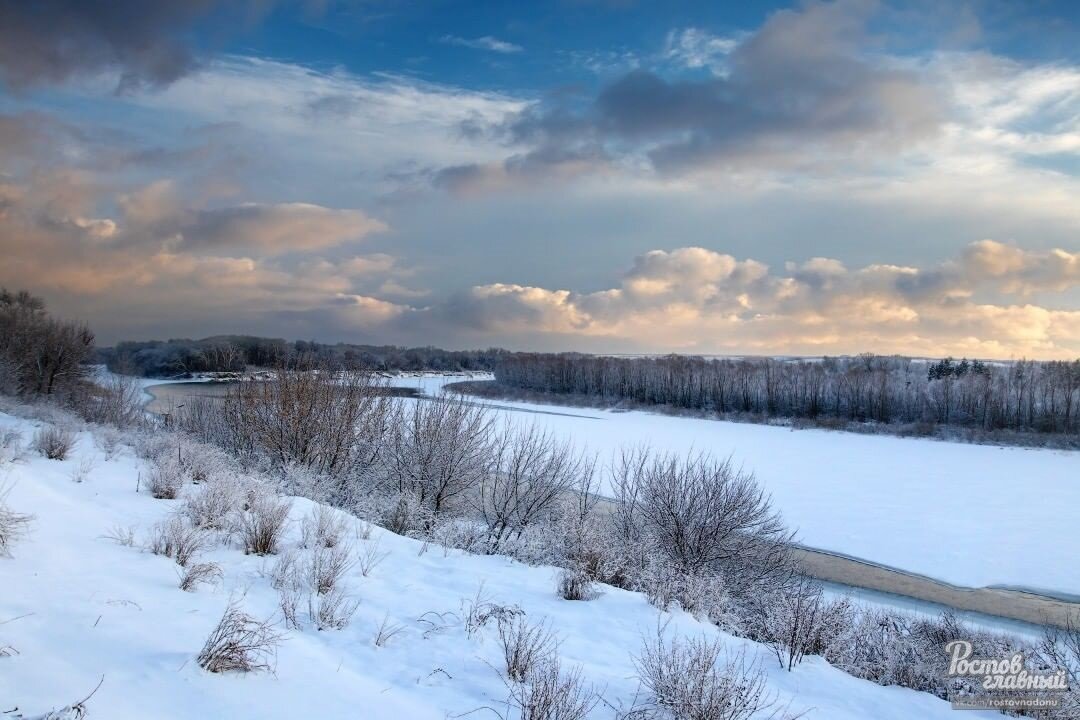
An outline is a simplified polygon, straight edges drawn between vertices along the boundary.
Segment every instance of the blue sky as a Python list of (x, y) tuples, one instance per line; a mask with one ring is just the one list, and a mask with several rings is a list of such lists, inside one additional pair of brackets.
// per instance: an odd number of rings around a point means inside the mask
[(1074, 2), (952, 2), (661, 3), (571, 0), (550, 3), (390, 2), (225, 3), (45, 0), (31, 5), (0, 0), (0, 247), (6, 254), (0, 284), (35, 289), (58, 311), (90, 321), (103, 340), (239, 332), (331, 340), (547, 349), (809, 354), (871, 351), (931, 355), (1080, 357), (1080, 9)]

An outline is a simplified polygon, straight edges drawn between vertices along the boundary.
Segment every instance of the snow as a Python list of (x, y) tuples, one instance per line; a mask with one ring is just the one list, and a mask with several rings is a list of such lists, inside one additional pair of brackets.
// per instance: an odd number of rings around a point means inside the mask
[[(720, 457), (733, 456), (735, 463), (755, 474), (804, 546), (838, 553), (966, 587), (1015, 587), (1057, 596), (1080, 597), (1080, 563), (1076, 563), (1077, 512), (1080, 507), (1080, 452), (993, 446), (749, 424), (671, 416), (641, 411), (616, 411), (501, 401), (492, 404), (513, 422), (537, 423), (597, 453), (602, 467), (620, 447), (646, 445), (668, 452), (705, 452)], [(402, 378), (396, 382), (434, 393), (449, 380), (434, 377)]]
[[(31, 535), (14, 548), (14, 558), (0, 558), (0, 642), (19, 651), (0, 660), (0, 706), (32, 716), (79, 700), (105, 678), (87, 706), (89, 717), (119, 720), (154, 718), (329, 718), (350, 717), (439, 720), (486, 706), (499, 707), (506, 696), (493, 630), (471, 640), (452, 618), (443, 632), (427, 633), (418, 619), (429, 611), (457, 613), (482, 585), (489, 599), (520, 605), (533, 621), (545, 619), (561, 639), (560, 655), (567, 664), (578, 665), (610, 704), (628, 706), (638, 688), (631, 657), (658, 622), (658, 614), (640, 594), (608, 588), (593, 602), (568, 602), (554, 595), (554, 568), (524, 566), (506, 558), (473, 556), (403, 538), (374, 527), (371, 537), (388, 556), (365, 578), (354, 568), (346, 582), (360, 605), (350, 625), (339, 632), (290, 631), (279, 649), (275, 674), (214, 675), (201, 670), (193, 660), (231, 598), (241, 598), (245, 610), (260, 619), (277, 614), (277, 597), (263, 573), (270, 560), (245, 555), (234, 546), (218, 545), (201, 559), (219, 562), (225, 574), (222, 584), (190, 593), (177, 589), (177, 568), (172, 561), (103, 537), (114, 526), (135, 526), (139, 537), (177, 507), (178, 501), (155, 500), (135, 489), (141, 466), (129, 449), (106, 461), (85, 431), (68, 461), (50, 461), (33, 454), (0, 470), (14, 486), (7, 500), (13, 509), (36, 515)], [(761, 646), (721, 635), (731, 651), (744, 646), (749, 657), (760, 660), (771, 685), (791, 711), (822, 720), (956, 718), (949, 704), (928, 694), (877, 685), (848, 676), (818, 658), (808, 658), (794, 673), (783, 672)], [(682, 613), (671, 616), (670, 633), (716, 635), (719, 631)], [(297, 544), (299, 519), (311, 510), (311, 502), (296, 497), (286, 546)], [(372, 638), (384, 618), (404, 629), (386, 645), (376, 648)], [(0, 429), (16, 427), (28, 442), (36, 423), (0, 414)], [(95, 460), (86, 482), (74, 483), (70, 472), (88, 458)], [(603, 704), (592, 713), (595, 719), (614, 715)], [(1000, 717), (985, 712), (964, 717)]]

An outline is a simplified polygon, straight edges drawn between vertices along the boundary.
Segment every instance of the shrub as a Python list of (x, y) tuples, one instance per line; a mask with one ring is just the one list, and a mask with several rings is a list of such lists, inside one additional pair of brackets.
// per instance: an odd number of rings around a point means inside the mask
[(277, 647), (283, 638), (268, 622), (256, 620), (242, 611), (237, 601), (233, 600), (228, 605), (221, 619), (212, 631), (197, 658), (197, 663), (204, 669), (212, 673), (230, 672), (272, 671)]
[(321, 504), (315, 507), (310, 514), (304, 517), (301, 522), (301, 546), (307, 548), (333, 548), (341, 543), (346, 526), (346, 520), (339, 512)]
[(119, 452), (123, 436), (119, 431), (111, 427), (105, 426), (97, 429), (94, 434), (95, 442), (104, 455), (106, 460), (112, 460)]
[(41, 428), (36, 432), (33, 441), (33, 448), (47, 459), (64, 460), (72, 449), (76, 441), (74, 433), (67, 429), (54, 425), (50, 425)]
[(0, 431), (0, 463), (9, 462), (13, 462), (24, 457), (24, 449), (21, 443), (22, 437), (18, 430), (11, 428)]
[(839, 619), (839, 613), (823, 597), (820, 585), (810, 580), (801, 579), (780, 591), (758, 599), (754, 602), (750, 611), (748, 635), (753, 639), (766, 645), (772, 649), (781, 667), (791, 671), (805, 655), (813, 653), (823, 645), (821, 638), (825, 634), (836, 634), (831, 630), (824, 627), (825, 622)]
[(6, 502), (6, 496), (10, 491), (10, 487), (0, 483), (0, 556), (10, 556), (12, 547), (27, 534), (33, 516), (16, 512), (10, 509)]
[(717, 461), (703, 455), (680, 458), (674, 455), (655, 455), (646, 450), (624, 452), (612, 469), (615, 500), (614, 520), (622, 542), (630, 546), (642, 544), (659, 552), (665, 561), (686, 575), (700, 575), (707, 572), (723, 572), (730, 591), (755, 592), (785, 582), (790, 575), (790, 558), (787, 552), (790, 536), (778, 514), (773, 511), (770, 499), (750, 474), (735, 468), (731, 460)]
[(233, 475), (226, 474), (215, 476), (200, 484), (197, 491), (188, 495), (184, 502), (183, 511), (195, 526), (209, 530), (232, 532), (235, 528), (236, 517), (244, 500), (244, 488), (241, 480)]
[(598, 704), (600, 699), (594, 690), (584, 684), (579, 669), (564, 671), (558, 658), (549, 658), (539, 665), (531, 674), (527, 682), (511, 685), (511, 705), (521, 720), (584, 720)]
[(147, 549), (152, 553), (172, 558), (179, 565), (183, 567), (188, 565), (195, 556), (204, 549), (207, 543), (207, 536), (204, 531), (188, 524), (183, 516), (174, 514), (157, 524), (154, 528), (147, 544)]
[(147, 475), (147, 486), (151, 493), (152, 497), (159, 499), (176, 499), (182, 490), (184, 482), (184, 476), (176, 460), (170, 456), (160, 457), (155, 465), (151, 467)]
[(595, 599), (597, 593), (594, 583), (584, 571), (579, 569), (564, 569), (557, 575), (557, 594), (564, 599), (578, 601)]
[(260, 555), (275, 554), (289, 514), (291, 503), (270, 493), (263, 491), (256, 491), (250, 494), (247, 508), (241, 513), (239, 527), (244, 544), (245, 553)]
[(514, 615), (498, 623), (499, 638), (504, 658), (507, 678), (514, 682), (523, 682), (538, 667), (552, 658), (557, 648), (557, 639), (544, 624), (530, 624), (523, 615)]
[(768, 692), (764, 674), (741, 653), (729, 657), (718, 640), (708, 641), (702, 638), (687, 640), (665, 640), (663, 628), (659, 628), (655, 639), (645, 643), (641, 656), (634, 659), (639, 679), (649, 693), (647, 706), (666, 713), (675, 720), (745, 720), (760, 712), (767, 711), (775, 706), (775, 697)]

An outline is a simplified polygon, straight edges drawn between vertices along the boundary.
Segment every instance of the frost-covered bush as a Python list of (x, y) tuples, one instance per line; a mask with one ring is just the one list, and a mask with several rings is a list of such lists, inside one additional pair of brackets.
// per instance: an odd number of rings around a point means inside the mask
[(140, 459), (154, 461), (168, 454), (176, 455), (177, 442), (173, 434), (149, 429), (135, 434), (133, 444), (136, 454)]
[(54, 425), (48, 425), (39, 429), (35, 434), (33, 441), (33, 448), (45, 458), (57, 460), (64, 460), (73, 448), (76, 441), (75, 433), (65, 427)]
[(20, 432), (14, 428), (0, 429), (0, 464), (17, 461), (24, 457), (24, 449), (22, 445), (22, 436)]
[(373, 497), (366, 504), (365, 510), (375, 523), (396, 534), (413, 537), (424, 535), (436, 525), (435, 517), (430, 508), (425, 505), (420, 495), (411, 491), (407, 491), (388, 495)]
[(564, 670), (558, 657), (551, 657), (538, 665), (522, 683), (510, 683), (511, 694), (509, 704), (513, 713), (503, 716), (505, 720), (516, 718), (520, 720), (584, 720), (600, 702), (600, 698), (593, 688), (585, 685), (579, 668)]
[(977, 690), (967, 678), (946, 678), (948, 658), (943, 648), (951, 640), (963, 639), (972, 642), (975, 655), (981, 657), (1008, 657), (1018, 650), (1031, 657), (1033, 650), (1016, 639), (980, 630), (959, 622), (952, 613), (947, 612), (936, 618), (915, 617), (889, 610), (866, 609), (859, 613), (848, 631), (837, 635), (826, 646), (823, 655), (828, 662), (852, 675), (884, 685), (897, 685), (949, 699), (957, 695), (971, 694)]
[(498, 634), (505, 665), (506, 678), (514, 682), (522, 682), (527, 678), (542, 664), (552, 659), (558, 648), (557, 638), (544, 623), (530, 623), (524, 614), (516, 614), (498, 622)]
[(301, 546), (307, 548), (334, 548), (342, 543), (347, 523), (342, 513), (327, 506), (320, 504), (301, 520)]
[(595, 464), (594, 459), (574, 449), (570, 441), (559, 441), (556, 436), (536, 425), (517, 427), (509, 425), (497, 432), (488, 432), (491, 438), (487, 452), (490, 467), (480, 474), (477, 507), (486, 527), (488, 552), (500, 553), (505, 542), (518, 541), (530, 527), (550, 521), (568, 495), (579, 488), (582, 483), (589, 484)]
[(146, 476), (147, 487), (153, 497), (157, 499), (174, 499), (178, 498), (182, 490), (185, 478), (182, 470), (175, 457), (168, 455), (158, 457), (148, 470)]
[(655, 454), (645, 449), (625, 451), (612, 467), (612, 481), (615, 497), (612, 518), (617, 537), (628, 547), (648, 548), (659, 554), (665, 566), (673, 566), (683, 575), (723, 574), (728, 592), (737, 595), (759, 593), (785, 583), (791, 574), (789, 549), (790, 536), (780, 517), (772, 508), (770, 499), (751, 474), (736, 468), (730, 460), (718, 461), (704, 455), (679, 456)]
[(124, 434), (115, 428), (108, 426), (103, 426), (95, 428), (94, 435), (95, 443), (102, 452), (106, 460), (112, 460), (119, 453), (120, 447), (124, 439)]
[(213, 476), (198, 485), (197, 489), (187, 494), (181, 511), (191, 520), (194, 526), (208, 530), (230, 532), (235, 530), (236, 522), (247, 493), (247, 483), (240, 477), (227, 472)]
[(31, 515), (16, 512), (7, 505), (6, 499), (11, 487), (0, 482), (0, 557), (9, 557), (14, 544), (27, 534), (32, 519)]
[(641, 655), (634, 659), (641, 685), (650, 693), (644, 706), (662, 717), (668, 717), (674, 720), (745, 720), (775, 708), (776, 697), (768, 689), (764, 673), (741, 653), (728, 655), (719, 640), (665, 638), (661, 627), (654, 638), (645, 643)]
[(582, 569), (563, 569), (558, 573), (556, 583), (557, 594), (564, 599), (574, 601), (593, 600), (596, 596), (598, 591), (590, 577)]
[(1047, 628), (1041, 641), (1035, 649), (1034, 657), (1044, 670), (1055, 671), (1059, 669), (1065, 670), (1069, 691), (1059, 696), (1061, 706), (1050, 715), (1055, 720), (1071, 720), (1080, 716), (1080, 614), (1068, 619), (1064, 628), (1052, 627)]
[(226, 454), (216, 447), (184, 438), (180, 440), (180, 448), (177, 461), (181, 470), (194, 485), (199, 485), (215, 477), (231, 473), (236, 463)]
[(737, 633), (740, 626), (738, 608), (726, 591), (724, 578), (716, 573), (704, 572), (696, 574), (686, 574), (660, 564), (649, 569), (644, 575), (641, 588), (652, 605), (662, 610), (667, 610), (673, 605), (703, 620), (711, 622), (730, 632)]
[(238, 525), (240, 534), (244, 544), (245, 553), (260, 555), (276, 554), (285, 527), (291, 506), (290, 502), (263, 489), (257, 489), (248, 494), (247, 507), (241, 512)]
[(808, 654), (820, 654), (827, 639), (849, 630), (850, 618), (845, 612), (849, 607), (845, 600), (830, 604), (824, 597), (819, 583), (801, 578), (776, 592), (757, 598), (747, 604), (743, 625), (745, 634), (772, 649), (781, 667), (790, 671)]
[(474, 497), (481, 483), (491, 470), (492, 416), (487, 410), (458, 395), (441, 394), (429, 401), (395, 405), (386, 446), (382, 484), (387, 494), (408, 498), (416, 507), (410, 510), (405, 527), (411, 526), (413, 520), (423, 520), (427, 528), (439, 513), (453, 510)]
[(80, 483), (87, 481), (95, 465), (94, 458), (87, 456), (83, 456), (69, 474), (73, 482)]
[(146, 545), (147, 550), (155, 554), (173, 558), (179, 566), (187, 566), (193, 558), (203, 550), (208, 543), (208, 535), (201, 529), (190, 525), (184, 516), (179, 514), (173, 514), (154, 526)]

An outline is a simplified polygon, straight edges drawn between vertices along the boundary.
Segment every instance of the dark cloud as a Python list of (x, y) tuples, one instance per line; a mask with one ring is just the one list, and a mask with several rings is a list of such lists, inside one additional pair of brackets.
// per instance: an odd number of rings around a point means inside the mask
[(196, 64), (189, 33), (194, 23), (209, 12), (217, 0), (0, 0), (0, 81), (11, 88), (24, 88), (35, 85), (62, 82), (73, 76), (109, 69), (120, 71), (120, 90), (138, 86), (168, 84), (191, 70)]
[[(830, 158), (892, 153), (937, 132), (944, 116), (944, 101), (933, 84), (914, 71), (893, 66), (888, 59), (874, 53), (874, 41), (865, 28), (877, 5), (867, 0), (841, 0), (831, 3), (811, 2), (798, 11), (784, 10), (773, 14), (758, 31), (739, 44), (727, 59), (727, 74), (704, 78), (667, 78), (647, 70), (633, 70), (601, 90), (591, 101), (561, 101), (536, 105), (509, 119), (502, 129), (511, 142), (532, 147), (503, 164), (506, 175), (537, 173), (544, 167), (560, 169), (573, 161), (580, 168), (595, 167), (624, 158), (645, 157), (660, 172), (678, 173), (709, 166), (792, 167), (821, 163)], [(452, 168), (441, 180), (474, 180), (479, 169)]]

